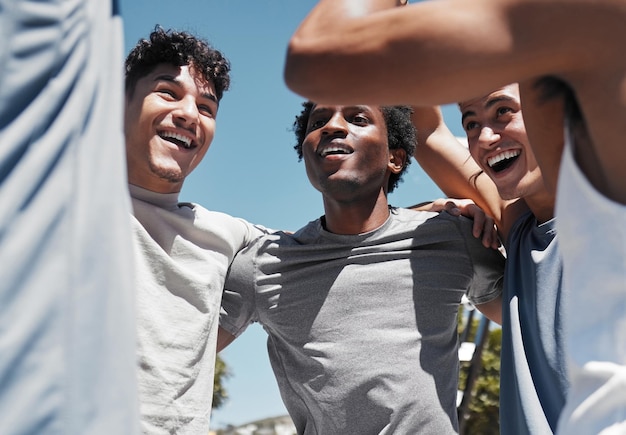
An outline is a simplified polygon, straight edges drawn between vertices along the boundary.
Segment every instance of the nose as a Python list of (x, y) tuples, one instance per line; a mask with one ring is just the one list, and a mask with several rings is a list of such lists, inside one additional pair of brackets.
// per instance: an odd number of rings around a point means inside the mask
[(490, 148), (498, 143), (501, 137), (500, 132), (490, 125), (482, 126), (478, 139), (478, 143), (481, 147), (486, 148)]
[(198, 122), (199, 117), (199, 113), (195, 98), (189, 95), (179, 101), (173, 113), (175, 121), (186, 127), (195, 126)]
[(342, 113), (338, 111), (333, 114), (330, 119), (326, 122), (322, 128), (322, 134), (344, 134), (347, 130), (347, 122), (344, 117)]

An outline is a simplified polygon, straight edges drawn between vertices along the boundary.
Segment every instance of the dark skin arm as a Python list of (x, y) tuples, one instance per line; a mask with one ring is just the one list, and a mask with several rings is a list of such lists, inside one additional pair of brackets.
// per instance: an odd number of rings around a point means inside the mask
[(320, 0), (295, 33), (290, 42), (285, 70), (286, 84), (295, 92), (320, 103), (392, 105), (396, 104), (433, 105), (464, 101), (510, 83), (519, 83), (528, 135), (548, 188), (554, 191), (562, 147), (563, 113), (548, 109), (536, 90), (536, 84), (545, 77), (554, 77), (567, 84), (573, 90), (582, 112), (584, 133), (576, 155), (577, 162), (591, 183), (604, 195), (620, 204), (626, 204), (626, 149), (623, 145), (626, 129), (626, 56), (620, 56), (626, 39), (626, 3), (620, 0), (440, 0), (415, 3), (400, 8), (396, 0)]
[(220, 326), (218, 328), (217, 351), (218, 352), (222, 351), (225, 348), (230, 344), (237, 338)]

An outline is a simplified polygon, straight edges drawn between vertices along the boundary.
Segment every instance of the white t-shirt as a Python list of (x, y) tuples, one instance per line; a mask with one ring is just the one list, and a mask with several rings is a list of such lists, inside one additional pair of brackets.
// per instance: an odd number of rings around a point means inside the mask
[(139, 381), (142, 432), (148, 434), (206, 434), (209, 429), (216, 350), (217, 331), (223, 287), (227, 271), (236, 253), (263, 233), (264, 229), (222, 213), (210, 211), (196, 204), (178, 202), (178, 193), (161, 194), (130, 185), (134, 211), (133, 223), (137, 268), (137, 305), (139, 361)]
[(137, 389), (132, 250), (122, 122), (123, 98), (121, 21), (110, 0), (38, 1), (3, 0), (0, 5), (0, 384), (0, 434), (102, 435), (139, 433)]
[(572, 145), (566, 128), (566, 142), (560, 170), (557, 200), (557, 225), (564, 263), (564, 285), (570, 288), (571, 296), (566, 302), (568, 310), (568, 348), (571, 385), (566, 405), (558, 425), (558, 434), (626, 434), (626, 206), (610, 201), (594, 189), (577, 166), (572, 154)]

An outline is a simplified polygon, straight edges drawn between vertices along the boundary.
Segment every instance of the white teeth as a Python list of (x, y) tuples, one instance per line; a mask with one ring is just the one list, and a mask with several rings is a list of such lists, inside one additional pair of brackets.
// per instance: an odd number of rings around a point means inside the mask
[(330, 146), (332, 147), (327, 147), (323, 149), (320, 153), (320, 156), (325, 157), (328, 155), (333, 154), (350, 154), (351, 151), (343, 147), (338, 147)]
[(509, 159), (516, 157), (520, 154), (520, 150), (508, 150), (510, 151), (506, 151), (488, 159), (488, 164), (491, 168), (492, 167), (496, 164), (504, 160)]
[(188, 149), (191, 148), (191, 141), (188, 137), (175, 133), (170, 132), (166, 132), (161, 135), (162, 137), (167, 138), (171, 138), (179, 141), (183, 143), (184, 148)]

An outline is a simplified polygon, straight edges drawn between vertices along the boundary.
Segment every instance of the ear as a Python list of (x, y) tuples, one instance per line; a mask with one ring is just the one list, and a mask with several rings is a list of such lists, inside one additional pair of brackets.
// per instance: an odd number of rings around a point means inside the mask
[(395, 149), (389, 149), (389, 160), (388, 167), (392, 173), (398, 174), (403, 170), (406, 165), (407, 154), (405, 150), (401, 148)]

